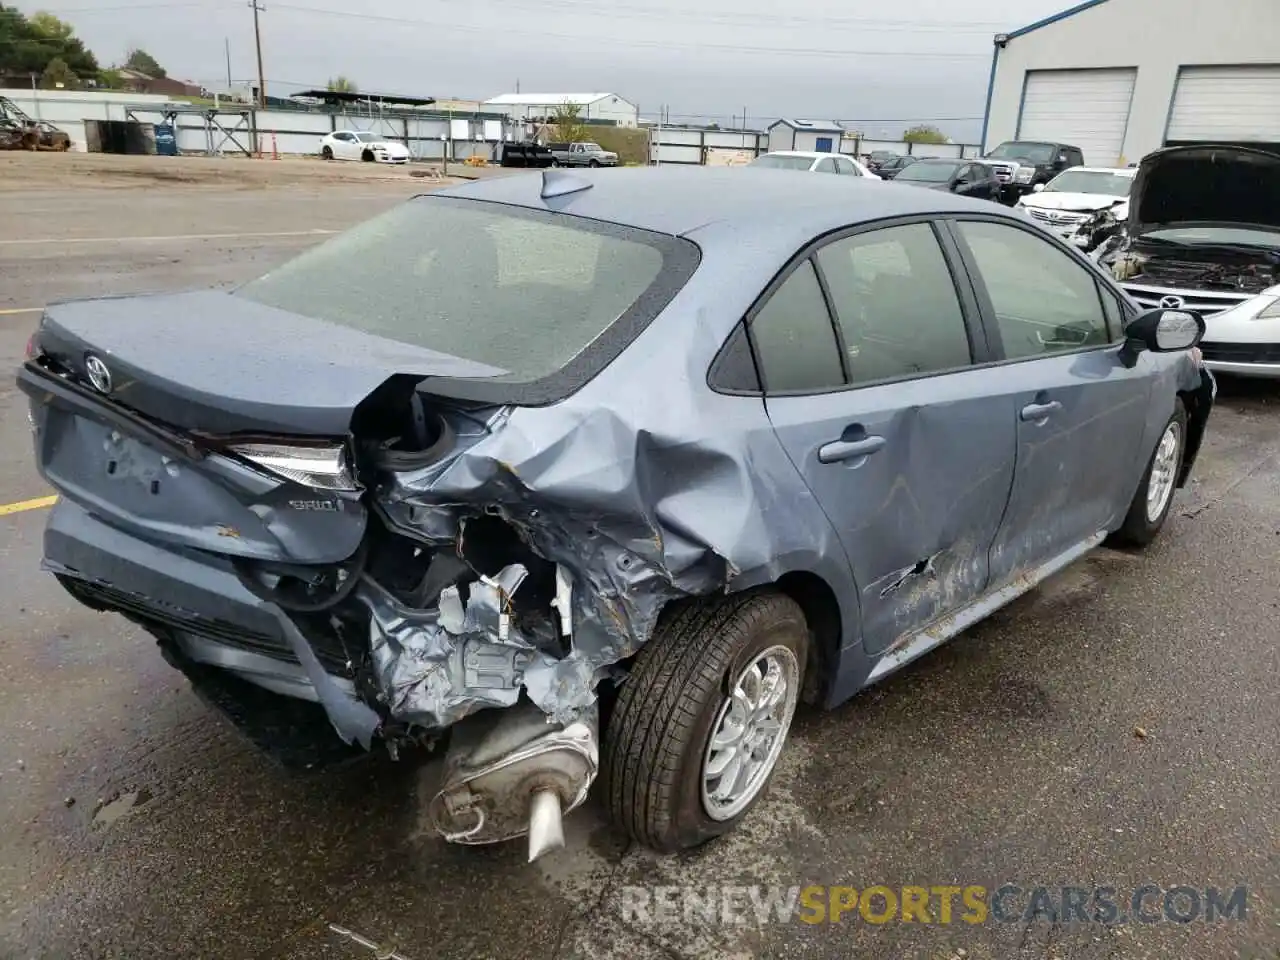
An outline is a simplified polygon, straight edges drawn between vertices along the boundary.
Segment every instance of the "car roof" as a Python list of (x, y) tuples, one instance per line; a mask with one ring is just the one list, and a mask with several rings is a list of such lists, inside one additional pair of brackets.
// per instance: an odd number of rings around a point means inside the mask
[(844, 155), (833, 152), (807, 151), (790, 150), (780, 150), (776, 151), (770, 151), (760, 156), (790, 156), (810, 158), (824, 158)]
[(1103, 173), (1124, 176), (1131, 178), (1135, 177), (1137, 172), (1137, 168), (1078, 166), (1074, 166), (1061, 172), (1066, 173), (1070, 172)]
[[(868, 178), (798, 177), (792, 172), (749, 166), (731, 167), (667, 166), (499, 175), (428, 194), (510, 204), (533, 209), (551, 210), (678, 236), (699, 230), (699, 242), (719, 231), (734, 235), (739, 243), (746, 232), (757, 245), (790, 244), (798, 234), (811, 237), (837, 228), (898, 216), (955, 212), (1000, 213), (1000, 209), (988, 202)], [(540, 196), (544, 175), (566, 183), (591, 184), (590, 189), (544, 199)]]

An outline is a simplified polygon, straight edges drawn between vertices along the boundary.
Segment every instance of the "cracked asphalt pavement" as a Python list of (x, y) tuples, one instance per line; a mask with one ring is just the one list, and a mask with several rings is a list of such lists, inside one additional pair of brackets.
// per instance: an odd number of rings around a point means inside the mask
[[(446, 845), (431, 834), (425, 812), (440, 766), (375, 757), (340, 768), (288, 773), (260, 754), (196, 697), (143, 633), (120, 618), (79, 608), (38, 565), (44, 510), (0, 511), (0, 730), (0, 957), (398, 957), (663, 958), (827, 957), (1259, 960), (1280, 958), (1280, 384), (1224, 382), (1193, 484), (1179, 493), (1166, 534), (1146, 553), (1097, 552), (899, 675), (831, 713), (803, 713), (767, 801), (734, 834), (690, 855), (663, 858), (628, 844), (608, 827), (595, 801), (568, 818), (568, 848), (528, 866), (522, 843), (483, 848)], [(420, 189), (408, 180), (243, 185), (139, 181), (103, 187), (86, 175), (70, 185), (0, 190), (0, 367), (15, 369), (39, 313), (22, 311), (59, 298), (232, 283)], [(677, 885), (711, 895), (727, 886), (923, 886), (1116, 887), (1121, 896), (1146, 883), (1250, 890), (1243, 921), (1112, 925), (1033, 922), (869, 923), (851, 913), (835, 924), (677, 917), (673, 922), (628, 911), (637, 891)], [(9, 375), (0, 380), (0, 505), (26, 503), (49, 494), (32, 467), (25, 406)]]

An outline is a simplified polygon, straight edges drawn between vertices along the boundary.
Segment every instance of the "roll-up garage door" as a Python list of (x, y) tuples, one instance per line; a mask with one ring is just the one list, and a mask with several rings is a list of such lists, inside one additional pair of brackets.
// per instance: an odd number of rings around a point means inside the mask
[(1166, 143), (1202, 142), (1241, 142), (1280, 143), (1280, 63), (1271, 65), (1219, 67), (1184, 67), (1180, 72), (1175, 90)]
[(1079, 146), (1086, 165), (1105, 166), (1117, 164), (1121, 157), (1136, 77), (1136, 68), (1028, 71), (1017, 137), (1023, 140), (1041, 140)]

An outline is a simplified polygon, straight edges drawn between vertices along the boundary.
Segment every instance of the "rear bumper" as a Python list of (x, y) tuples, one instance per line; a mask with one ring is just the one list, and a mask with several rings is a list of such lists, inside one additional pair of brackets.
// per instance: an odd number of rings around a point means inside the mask
[[(229, 564), (211, 555), (167, 549), (131, 535), (98, 520), (80, 506), (63, 499), (53, 509), (44, 535), (44, 568), (56, 574), (73, 597), (88, 606), (125, 615), (176, 647), (187, 660), (227, 671), (273, 693), (317, 703), (320, 697), (274, 613), (242, 586)], [(313, 646), (317, 657), (335, 684), (354, 698), (354, 685), (341, 674), (344, 663), (341, 653)]]

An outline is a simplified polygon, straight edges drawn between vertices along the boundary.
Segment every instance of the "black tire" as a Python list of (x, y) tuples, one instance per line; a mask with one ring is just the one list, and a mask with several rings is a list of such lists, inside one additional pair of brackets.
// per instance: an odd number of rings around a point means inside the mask
[(1167, 499), (1158, 515), (1152, 520), (1148, 515), (1148, 497), (1152, 480), (1153, 470), (1162, 441), (1169, 430), (1176, 427), (1177, 435), (1177, 446), (1173, 469), (1174, 486), (1185, 455), (1187, 430), (1187, 413), (1182, 400), (1177, 398), (1174, 413), (1161, 431), (1122, 525), (1110, 538), (1109, 543), (1118, 546), (1136, 548), (1145, 547), (1155, 539), (1163, 527), (1172, 508), (1176, 489), (1170, 489)]
[(552, 159), (550, 165), (551, 167), (556, 168), (560, 167), (562, 165), (558, 159)]
[(601, 787), (612, 821), (635, 840), (664, 854), (691, 848), (730, 831), (766, 795), (772, 769), (747, 807), (729, 819), (713, 819), (704, 807), (702, 796), (702, 762), (714, 724), (735, 680), (759, 653), (783, 645), (795, 655), (798, 673), (795, 697), (802, 691), (809, 639), (804, 614), (794, 600), (773, 592), (752, 592), (717, 599), (687, 602), (664, 614), (648, 643), (638, 653), (611, 712), (602, 746)]
[(600, 163), (595, 160), (589, 160), (588, 166), (592, 168), (596, 168), (600, 167)]
[(325, 145), (322, 149), (321, 153), (322, 159), (329, 161), (333, 160), (334, 156), (331, 147)]
[(374, 162), (375, 158), (373, 152), (369, 150), (365, 150), (362, 154), (362, 158), (361, 158), (363, 162)]

